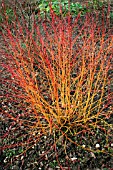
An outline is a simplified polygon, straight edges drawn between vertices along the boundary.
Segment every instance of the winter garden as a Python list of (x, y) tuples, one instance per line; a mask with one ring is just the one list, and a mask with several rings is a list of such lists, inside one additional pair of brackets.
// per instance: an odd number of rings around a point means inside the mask
[(1, 6), (0, 13), (0, 79), (0, 96), (1, 100), (0, 127), (0, 152), (1, 170), (83, 170), (113, 170), (113, 5), (112, 1), (93, 0), (91, 1), (79, 1), (81, 2), (63, 0), (59, 1), (55, 0), (48, 1), (42, 0), (23, 1), (25, 0), (16, 1), (4, 0), (0, 2)]

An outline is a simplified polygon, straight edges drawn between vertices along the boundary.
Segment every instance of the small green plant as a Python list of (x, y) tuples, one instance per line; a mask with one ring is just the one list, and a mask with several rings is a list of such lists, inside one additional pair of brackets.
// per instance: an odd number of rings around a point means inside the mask
[(50, 163), (50, 167), (53, 168), (57, 168), (55, 167), (59, 164), (58, 163), (55, 159), (54, 161)]
[(113, 12), (110, 12), (110, 16), (113, 21)]
[[(13, 9), (9, 7), (7, 7), (6, 10), (6, 14), (8, 18), (8, 20), (10, 23), (13, 19), (14, 15)], [(3, 14), (3, 10), (0, 15), (0, 22), (2, 22), (4, 17)]]
[(108, 3), (106, 1), (98, 0), (92, 0), (94, 1), (89, 1), (88, 4), (89, 8), (93, 8), (95, 10), (101, 10), (103, 6), (106, 7), (108, 6)]
[[(52, 7), (54, 11), (57, 15), (61, 15), (60, 10), (61, 7), (62, 9), (62, 15), (65, 16), (66, 16), (69, 11), (70, 9), (70, 11), (73, 16), (77, 16), (77, 15), (80, 11), (82, 16), (83, 15), (90, 10), (88, 9), (84, 6), (83, 6), (79, 3), (78, 2), (74, 3), (71, 2), (70, 4), (70, 8), (69, 10), (68, 0), (64, 1), (62, 1), (60, 2), (55, 0), (54, 2), (53, 0), (51, 1)], [(41, 16), (44, 17), (46, 13), (47, 17), (48, 16), (50, 12), (49, 1), (44, 1), (46, 0), (39, 2), (37, 2), (33, 5), (32, 3), (28, 5), (32, 6), (31, 7), (32, 10), (36, 12), (36, 11), (40, 11)]]

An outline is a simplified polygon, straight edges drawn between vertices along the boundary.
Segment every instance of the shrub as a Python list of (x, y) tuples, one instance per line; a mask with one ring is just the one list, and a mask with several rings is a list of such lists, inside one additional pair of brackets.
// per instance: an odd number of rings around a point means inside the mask
[[(110, 138), (112, 134), (113, 127), (110, 121), (112, 113), (112, 107), (113, 101), (112, 94), (112, 73), (113, 37), (109, 30), (104, 23), (109, 21), (104, 19), (106, 17), (102, 14), (103, 18), (99, 24), (98, 19), (98, 15), (87, 14), (83, 20), (80, 16), (80, 13), (74, 20), (69, 13), (66, 17), (60, 17), (55, 14), (51, 7), (50, 12), (50, 19), (43, 21), (34, 20), (32, 24), (32, 28), (28, 28), (24, 15), (19, 19), (14, 10), (15, 17), (13, 22), (9, 23), (7, 15), (5, 14), (6, 19), (2, 25), (2, 38), (3, 40), (1, 53), (2, 55), (1, 71), (2, 89), (2, 110), (1, 114), (2, 128), (2, 150), (9, 160), (16, 156), (20, 156), (25, 153), (31, 148), (37, 145), (40, 141), (50, 137), (52, 138), (52, 142), (49, 146), (55, 149), (56, 155), (57, 158), (57, 151), (56, 146), (61, 144), (65, 146), (65, 154), (67, 148), (66, 144), (68, 141), (74, 144), (82, 150), (86, 150), (90, 152), (112, 154), (112, 151), (110, 145)], [(102, 148), (95, 148), (96, 143), (92, 140), (99, 137), (98, 142), (99, 141)], [(42, 155), (47, 154), (50, 150), (46, 150)], [(101, 138), (100, 134), (102, 134), (104, 138)]]

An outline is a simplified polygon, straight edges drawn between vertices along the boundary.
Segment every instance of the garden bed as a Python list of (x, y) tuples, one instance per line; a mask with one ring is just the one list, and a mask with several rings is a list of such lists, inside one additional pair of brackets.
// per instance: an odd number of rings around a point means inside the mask
[[(45, 27), (46, 20), (40, 22), (40, 24), (41, 32), (42, 37), (38, 31), (38, 36), (33, 35), (31, 39), (34, 44), (30, 45), (31, 51), (29, 55), (29, 41), (26, 41), (28, 37), (26, 35), (30, 32), (21, 31), (22, 35), (12, 30), (14, 34), (10, 35), (10, 30), (5, 38), (6, 42), (1, 43), (1, 53), (2, 57), (1, 64), (1, 108), (2, 113), (0, 116), (1, 135), (2, 137), (0, 141), (1, 145), (1, 170), (35, 170), (39, 169), (50, 170), (58, 169), (83, 170), (112, 170), (113, 164), (113, 125), (112, 102), (112, 80), (113, 74), (112, 69), (112, 48), (109, 42), (112, 40), (107, 41), (108, 36), (112, 36), (112, 26), (106, 28), (106, 37), (102, 37), (106, 43), (104, 43), (104, 49), (106, 50), (101, 53), (103, 49), (100, 48), (102, 40), (94, 46), (96, 50), (95, 54), (98, 54), (97, 59), (99, 59), (101, 64), (100, 68), (92, 56), (91, 59), (95, 61), (96, 65), (94, 82), (91, 78), (90, 80), (92, 84), (99, 83), (97, 90), (98, 95), (93, 96), (92, 91), (88, 91), (87, 84), (90, 75), (87, 71), (89, 67), (91, 72), (91, 68), (89, 64), (89, 60), (85, 61), (85, 67), (88, 66), (84, 72), (84, 82), (81, 78), (83, 88), (86, 89), (85, 95), (79, 95), (83, 97), (80, 102), (86, 101), (87, 106), (87, 98), (84, 96), (89, 92), (91, 93), (91, 99), (93, 103), (89, 105), (90, 111), (92, 106), (94, 107), (93, 113), (89, 115), (91, 119), (87, 118), (87, 111), (81, 107), (77, 113), (81, 112), (81, 108), (84, 110), (86, 118), (85, 119), (78, 113), (78, 117), (69, 115), (70, 119), (65, 120), (64, 112), (70, 113), (67, 111), (69, 107), (74, 116), (74, 111), (73, 107), (75, 100), (78, 100), (77, 95), (81, 94), (78, 88), (79, 87), (71, 86), (70, 94), (68, 94), (66, 98), (70, 97), (70, 103), (66, 106), (62, 104), (63, 98), (61, 94), (65, 93), (66, 90), (61, 90), (63, 85), (61, 80), (61, 89), (57, 91), (59, 96), (58, 105), (55, 103), (56, 95), (54, 98), (54, 90), (56, 86), (51, 91), (53, 81), (48, 79), (50, 73), (54, 70), (58, 78), (57, 84), (60, 86), (59, 79), (64, 80), (62, 74), (63, 68), (68, 68), (68, 66), (63, 67), (58, 66), (57, 57), (52, 64), (50, 55), (47, 60), (46, 56), (49, 52), (43, 47), (43, 42), (41, 38), (45, 37), (44, 42), (51, 51), (54, 56), (60, 51), (60, 54), (67, 54), (70, 52), (66, 49), (65, 51), (65, 45), (61, 40), (62, 49), (64, 50), (57, 49), (59, 42), (56, 41), (57, 35), (59, 35), (61, 30), (64, 40), (67, 40), (66, 30), (68, 26), (65, 27), (61, 19), (57, 18), (58, 19), (55, 24), (58, 31), (55, 36), (55, 26), (53, 32), (51, 32), (51, 23)], [(86, 29), (85, 36), (81, 34), (82, 31), (80, 30), (84, 23), (79, 21), (72, 39), (76, 38), (77, 34), (80, 34), (78, 40), (72, 50), (76, 49), (71, 57), (73, 68), (70, 75), (71, 79), (71, 82), (77, 86), (82, 84), (73, 81), (74, 78), (80, 81), (77, 75), (82, 77), (81, 64), (83, 59), (87, 59), (89, 57), (83, 57), (83, 54), (90, 56), (88, 52), (93, 52), (90, 49), (90, 45), (92, 44), (93, 40), (87, 42), (88, 46), (83, 45), (85, 44), (84, 39), (88, 38), (89, 34), (87, 34), (88, 28), (86, 24)], [(33, 82), (32, 75), (30, 75), (30, 70), (32, 70), (37, 80), (36, 82), (40, 91), (37, 105), (42, 102), (37, 111), (33, 104), (34, 100), (30, 100), (30, 95), (34, 99), (38, 92), (34, 92), (34, 87), (36, 84), (31, 87), (28, 85)], [(99, 98), (101, 102), (101, 94), (98, 92), (102, 92), (101, 86), (105, 89), (101, 106), (97, 105), (95, 110), (96, 101), (97, 103)], [(108, 85), (103, 86), (104, 82), (103, 71), (104, 69), (107, 74)], [(102, 61), (100, 60), (98, 50), (103, 56), (108, 49), (109, 52), (104, 57)], [(56, 110), (60, 107), (62, 114), (58, 117), (57, 118)], [(103, 113), (102, 116), (96, 109), (102, 109), (104, 105), (108, 106), (103, 109)], [(18, 52), (19, 50), (23, 52), (23, 58), (19, 58)], [(28, 76), (27, 82), (22, 76), (21, 71), (23, 71), (25, 77)], [(24, 65), (23, 70), (21, 66), (14, 64), (19, 62)], [(61, 23), (63, 29), (60, 30), (57, 21)], [(35, 44), (34, 38), (38, 39), (39, 45)], [(82, 58), (73, 56), (79, 53), (81, 54)], [(4, 27), (4, 36), (7, 32), (7, 27)], [(18, 39), (22, 42), (22, 47), (19, 46)], [(99, 82), (96, 78), (101, 74), (101, 78)], [(38, 52), (45, 58), (41, 57), (38, 58)], [(35, 61), (36, 62), (32, 62), (33, 57), (37, 57)], [(43, 60), (46, 58), (46, 63), (43, 66)], [(41, 108), (46, 113), (45, 115), (41, 112)], [(56, 72), (59, 67), (62, 72)], [(109, 93), (108, 104), (106, 97)], [(110, 64), (108, 69), (107, 66), (106, 61)], [(53, 113), (52, 118), (47, 115)], [(93, 85), (92, 90), (95, 94), (96, 86), (94, 91)], [(99, 38), (94, 36), (96, 42)], [(16, 61), (12, 57), (18, 57)], [(26, 62), (28, 65), (28, 71), (26, 68)], [(75, 95), (77, 88), (79, 93)], [(97, 115), (92, 118), (96, 111)], [(14, 42), (13, 36), (17, 38)], [(21, 63), (21, 59), (23, 59), (24, 63)], [(26, 90), (25, 85), (30, 91)], [(50, 41), (47, 40), (50, 35)], [(66, 87), (68, 93), (68, 86), (64, 86)], [(96, 28), (95, 32), (99, 33)], [(51, 64), (50, 71), (48, 68)], [(49, 32), (49, 36), (45, 34)], [(101, 33), (97, 36), (101, 37)], [(83, 53), (81, 52), (84, 46)], [(27, 24), (23, 26), (26, 28)], [(74, 65), (75, 62), (79, 64)], [(68, 74), (67, 70), (64, 71)], [(47, 111), (48, 107), (50, 112)], [(59, 122), (60, 116), (62, 117)], [(17, 27), (13, 27), (14, 30)], [(94, 32), (92, 31), (92, 37)], [(43, 52), (45, 49), (45, 55)], [(27, 55), (29, 58), (25, 58)], [(62, 60), (59, 60), (62, 64)], [(29, 61), (31, 61), (31, 66), (29, 62)], [(50, 44), (54, 43), (53, 46)], [(54, 75), (50, 74), (55, 78)], [(72, 107), (69, 106), (71, 103)], [(79, 103), (77, 106), (80, 107)], [(50, 118), (48, 122), (48, 117)], [(82, 21), (84, 20), (83, 16)]]

